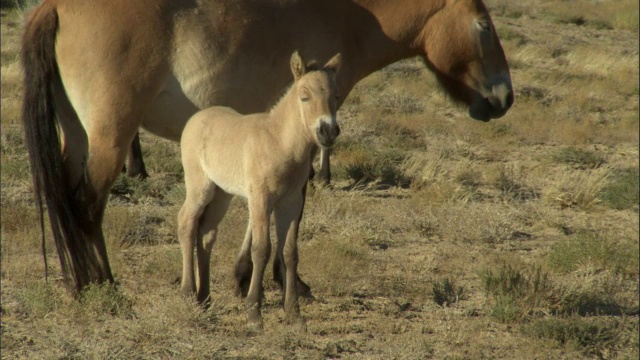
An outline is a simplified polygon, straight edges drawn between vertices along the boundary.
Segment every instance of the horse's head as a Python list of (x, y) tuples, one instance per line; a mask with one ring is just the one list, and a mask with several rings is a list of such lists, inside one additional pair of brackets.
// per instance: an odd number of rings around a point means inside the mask
[(485, 121), (503, 116), (513, 103), (514, 98), (509, 69), (504, 53), (487, 9), (481, 0), (446, 0), (443, 8), (435, 13), (426, 23), (422, 37), (423, 41), (424, 57), (428, 67), (436, 74), (439, 82), (453, 98), (469, 106), (469, 115), (475, 119)]
[(340, 131), (336, 115), (339, 97), (336, 81), (336, 76), (341, 64), (341, 57), (338, 53), (321, 68), (306, 65), (297, 51), (291, 56), (291, 69), (294, 76), (293, 94), (296, 98), (302, 120), (313, 136), (316, 144), (322, 147), (329, 147), (333, 145)]

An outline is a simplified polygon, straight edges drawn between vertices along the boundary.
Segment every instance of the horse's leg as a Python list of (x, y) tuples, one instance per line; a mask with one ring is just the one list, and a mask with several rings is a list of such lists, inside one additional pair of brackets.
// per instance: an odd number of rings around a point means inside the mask
[[(23, 120), (38, 205), (42, 205), (39, 194), (44, 195), (64, 278), (78, 290), (93, 282), (113, 281), (102, 230), (102, 221), (111, 186), (120, 172), (132, 140), (146, 110), (166, 79), (169, 65), (164, 55), (171, 46), (168, 33), (151, 27), (126, 27), (130, 19), (111, 12), (95, 24), (93, 32), (82, 31), (90, 22), (82, 9), (74, 10), (57, 2), (44, 2), (32, 12), (25, 25), (21, 56), (25, 78), (24, 87)], [(62, 96), (73, 111), (73, 116), (58, 107)], [(64, 142), (61, 150), (59, 130)], [(146, 21), (153, 20), (153, 15), (148, 15)], [(130, 39), (145, 39), (133, 43)], [(86, 134), (80, 136), (80, 126)]]
[(149, 177), (143, 160), (139, 134), (137, 131), (136, 134), (131, 144), (127, 159), (127, 175), (130, 177), (136, 177), (141, 179), (145, 179)]
[(253, 265), (251, 282), (247, 296), (245, 300), (245, 309), (247, 310), (248, 326), (250, 331), (260, 331), (263, 327), (261, 312), (261, 307), (263, 287), (262, 282), (266, 265), (269, 259), (271, 248), (271, 243), (269, 237), (269, 222), (271, 211), (269, 201), (264, 193), (261, 194), (259, 190), (253, 190), (259, 194), (249, 197), (249, 205), (250, 219), (252, 226), (251, 255)]
[[(84, 248), (74, 251), (75, 255), (71, 260), (77, 262), (79, 257), (86, 257), (87, 268), (78, 267), (86, 274), (76, 273), (76, 285), (79, 290), (91, 282), (100, 283), (106, 281), (114, 282), (108, 259), (106, 246), (102, 228), (103, 217), (111, 186), (117, 177), (123, 164), (131, 137), (125, 129), (114, 131), (114, 127), (105, 124), (113, 119), (102, 118), (96, 114), (92, 119), (92, 126), (87, 134), (88, 148), (84, 154), (84, 158), (79, 162), (78, 147), (71, 144), (70, 133), (65, 133), (64, 164), (71, 191), (70, 195), (76, 207), (77, 224), (85, 240), (80, 245)], [(115, 137), (109, 138), (104, 136), (108, 128)], [(80, 177), (75, 179), (79, 173)]]
[(330, 148), (322, 148), (320, 156), (320, 170), (317, 176), (318, 177), (318, 181), (321, 185), (325, 186), (330, 185), (331, 180), (330, 165)]
[(276, 256), (280, 258), (285, 268), (285, 276), (283, 277), (284, 289), (284, 308), (288, 324), (304, 324), (304, 320), (300, 315), (300, 310), (298, 300), (298, 295), (299, 289), (297, 284), (298, 276), (297, 271), (298, 259), (297, 236), (304, 200), (300, 194), (296, 194), (290, 199), (284, 200), (280, 202), (275, 210), (275, 219), (278, 251)]
[(212, 200), (206, 208), (201, 218), (198, 239), (196, 243), (196, 249), (198, 264), (198, 278), (197, 301), (201, 304), (208, 305), (210, 301), (210, 266), (211, 252), (216, 240), (218, 226), (227, 211), (232, 196), (224, 192), (220, 189), (216, 189), (215, 193)]

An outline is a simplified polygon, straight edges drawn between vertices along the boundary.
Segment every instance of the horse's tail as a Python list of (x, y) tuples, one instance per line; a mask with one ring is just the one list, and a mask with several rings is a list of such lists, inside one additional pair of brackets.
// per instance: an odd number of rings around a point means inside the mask
[(66, 186), (61, 146), (56, 119), (52, 87), (54, 83), (61, 83), (57, 65), (55, 47), (58, 28), (58, 15), (53, 1), (46, 1), (32, 11), (26, 23), (22, 41), (21, 59), (24, 73), (24, 93), (22, 115), (26, 146), (28, 150), (36, 202), (42, 222), (44, 209), (42, 197), (45, 201), (65, 282), (70, 285), (70, 279), (74, 280), (76, 290), (88, 283), (87, 274), (87, 259), (84, 255), (84, 238), (78, 226), (78, 213), (75, 209), (71, 192)]

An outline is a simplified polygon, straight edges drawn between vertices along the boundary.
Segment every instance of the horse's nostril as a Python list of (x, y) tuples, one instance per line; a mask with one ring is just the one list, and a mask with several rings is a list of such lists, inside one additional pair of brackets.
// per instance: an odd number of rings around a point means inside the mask
[(509, 108), (513, 105), (514, 101), (514, 95), (512, 91), (509, 91), (507, 95), (506, 104), (505, 108)]
[(339, 136), (341, 131), (340, 127), (337, 124), (335, 127), (335, 137)]

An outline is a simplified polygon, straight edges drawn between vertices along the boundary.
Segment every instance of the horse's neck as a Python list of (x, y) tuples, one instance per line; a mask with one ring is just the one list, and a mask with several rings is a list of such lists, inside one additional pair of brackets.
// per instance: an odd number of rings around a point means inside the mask
[(312, 136), (301, 118), (301, 114), (296, 102), (295, 96), (291, 95), (291, 88), (271, 110), (268, 117), (269, 127), (278, 139), (277, 143), (281, 145), (281, 150), (291, 156), (289, 158), (297, 163), (305, 163), (309, 161), (309, 155), (314, 144)]
[[(372, 73), (384, 67), (397, 61), (419, 55), (423, 44), (422, 34), (424, 26), (430, 17), (444, 6), (444, 0), (401, 0), (397, 1), (381, 0), (353, 0), (357, 5), (357, 10), (352, 14), (351, 19), (347, 25), (349, 36), (344, 39), (346, 49), (357, 52), (353, 54), (347, 54), (343, 68), (347, 67), (337, 79), (342, 92), (346, 95), (356, 83)], [(401, 7), (405, 11), (397, 11)]]

